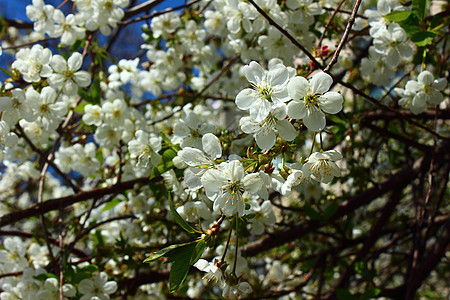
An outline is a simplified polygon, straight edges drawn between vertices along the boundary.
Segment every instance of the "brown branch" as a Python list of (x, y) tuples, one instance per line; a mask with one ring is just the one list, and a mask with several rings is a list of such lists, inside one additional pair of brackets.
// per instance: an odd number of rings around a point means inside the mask
[(33, 45), (36, 44), (56, 39), (57, 38), (45, 38), (40, 40), (34, 41), (32, 41), (16, 45), (8, 46), (9, 47), (4, 47), (3, 50), (8, 50), (20, 48)]
[(147, 13), (152, 9), (164, 1), (165, 0), (150, 0), (130, 8), (125, 11), (125, 14), (123, 19), (126, 19), (136, 15), (143, 12)]
[(131, 295), (135, 294), (139, 286), (150, 283), (159, 282), (164, 281), (169, 279), (170, 270), (166, 269), (161, 271), (152, 271), (144, 273), (140, 273), (133, 277), (127, 278), (120, 282), (118, 290), (126, 291), (125, 292), (126, 295), (130, 294)]
[(118, 22), (119, 27), (120, 26), (124, 26), (129, 25), (129, 24), (138, 22), (153, 18), (157, 16), (165, 14), (171, 12), (188, 7), (192, 5), (201, 1), (202, 0), (195, 0), (188, 3), (172, 8), (167, 9), (162, 11), (151, 14), (145, 15), (144, 16), (133, 19)]
[(73, 184), (70, 178), (57, 167), (55, 163), (51, 160), (49, 160), (47, 156), (37, 147), (34, 144), (28, 137), (23, 130), (19, 124), (17, 122), (16, 127), (16, 128), (19, 134), (18, 135), (24, 139), (34, 152), (35, 152), (43, 159), (46, 164), (51, 166), (55, 171), (56, 173), (62, 177), (67, 184), (71, 187), (74, 192), (79, 192), (80, 188)]
[(393, 212), (396, 206), (401, 199), (401, 189), (394, 189), (392, 194), (382, 210), (381, 215), (376, 223), (372, 228), (362, 248), (350, 264), (345, 270), (338, 283), (335, 288), (342, 288), (346, 287), (350, 278), (354, 271), (354, 267), (353, 267), (356, 262), (361, 261), (364, 257), (375, 244), (379, 238), (382, 232), (383, 227), (385, 226)]
[(330, 18), (325, 26), (324, 30), (321, 35), (319, 39), (318, 46), (320, 48), (322, 44), (322, 42), (326, 32), (328, 29), (332, 21), (340, 8), (345, 1), (346, 0), (341, 0), (336, 8), (333, 12)]
[(427, 127), (415, 121), (408, 117), (407, 117), (398, 111), (383, 104), (373, 97), (356, 88), (352, 85), (337, 78), (330, 74), (334, 79), (335, 81), (343, 86), (348, 88), (354, 92), (356, 94), (363, 97), (379, 107), (392, 113), (405, 120), (409, 123), (414, 125), (432, 134), (432, 135), (444, 140), (450, 140), (450, 138), (441, 135)]
[(386, 129), (382, 128), (366, 122), (361, 124), (363, 128), (364, 127), (367, 127), (383, 136), (387, 137), (392, 138), (409, 146), (411, 146), (419, 150), (427, 152), (432, 150), (432, 147), (418, 143), (417, 141), (413, 140), (401, 135), (392, 132)]
[(349, 18), (346, 28), (337, 48), (334, 53), (332, 58), (324, 70), (324, 72), (329, 72), (331, 68), (337, 61), (339, 55), (346, 41), (352, 27), (355, 21), (356, 15), (362, 0), (357, 0), (352, 11), (352, 13)]
[(274, 26), (276, 28), (284, 35), (296, 46), (318, 67), (322, 69), (321, 65), (311, 53), (304, 47), (290, 34), (279, 25), (262, 9), (252, 0), (248, 0), (249, 3), (253, 5), (260, 14), (268, 21), (270, 25)]
[(33, 29), (34, 24), (25, 21), (19, 20), (14, 20), (4, 19), (8, 24), (9, 25), (16, 28), (21, 29)]
[(132, 218), (133, 219), (138, 219), (133, 215), (122, 215), (124, 216), (119, 216), (110, 218), (94, 224), (91, 226), (87, 228), (77, 236), (73, 242), (69, 245), (69, 249), (73, 247), (80, 239), (94, 229), (99, 227), (107, 223), (119, 220), (128, 219)]
[[(414, 118), (424, 120), (431, 120), (436, 117), (439, 119), (450, 119), (450, 111), (446, 110), (439, 110), (435, 111), (429, 110), (419, 114), (414, 114), (409, 111), (403, 111), (399, 113), (406, 118)], [(366, 114), (363, 118), (361, 122), (369, 122), (375, 120), (390, 120), (398, 118), (402, 118), (398, 114), (390, 112), (384, 111), (375, 111)]]
[(450, 251), (450, 221), (447, 221), (443, 227), (443, 232), (441, 236), (435, 239), (440, 242), (426, 249), (425, 253), (429, 253), (413, 271), (411, 275), (411, 280), (409, 281), (407, 286), (406, 282), (396, 288), (383, 290), (381, 294), (377, 296), (384, 297), (389, 297), (393, 299), (406, 299), (406, 295), (407, 289), (411, 289), (413, 293), (412, 294), (416, 293), (417, 289), (419, 289), (423, 282), (429, 275), (431, 271), (435, 269), (445, 255), (446, 251)]
[[(343, 10), (339, 10), (336, 12), (344, 14), (348, 14), (349, 15), (353, 13), (350, 11)], [(334, 9), (332, 8), (323, 7), (324, 10), (329, 11), (334, 11)], [(357, 17), (364, 19), (368, 19), (366, 16), (362, 15), (357, 15)]]
[[(0, 230), (0, 236), (16, 236), (26, 238), (33, 238), (37, 237), (34, 234), (17, 230)], [(75, 255), (81, 258), (85, 258), (89, 257), (85, 252), (77, 248), (73, 248), (71, 252)], [(52, 244), (57, 245), (58, 245), (59, 241), (55, 239), (51, 238), (49, 238), (49, 240)]]
[[(403, 189), (422, 172), (428, 168), (431, 158), (426, 154), (415, 162), (412, 167), (408, 166), (395, 174), (356, 196), (342, 203), (335, 214), (329, 220), (336, 220), (352, 212), (361, 207), (370, 203), (375, 199), (395, 189)], [(257, 254), (289, 242), (313, 232), (325, 224), (318, 221), (312, 220), (305, 223), (295, 226), (288, 230), (274, 233), (261, 239), (241, 247), (241, 250), (244, 256), (253, 256)], [(446, 158), (450, 161), (448, 150), (449, 143), (445, 141), (439, 148), (437, 152), (437, 157)]]
[(15, 276), (17, 276), (23, 274), (23, 271), (16, 271), (18, 272), (13, 272), (0, 274), (0, 278)]
[(162, 177), (158, 176), (151, 179), (147, 177), (140, 178), (124, 182), (114, 185), (102, 188), (98, 188), (88, 191), (83, 191), (73, 195), (49, 200), (44, 202), (33, 205), (29, 208), (7, 214), (0, 217), (0, 227), (14, 223), (24, 219), (46, 213), (50, 211), (69, 206), (75, 203), (94, 198), (98, 198), (109, 194), (121, 192), (132, 188), (136, 184), (143, 184), (145, 183), (161, 181)]

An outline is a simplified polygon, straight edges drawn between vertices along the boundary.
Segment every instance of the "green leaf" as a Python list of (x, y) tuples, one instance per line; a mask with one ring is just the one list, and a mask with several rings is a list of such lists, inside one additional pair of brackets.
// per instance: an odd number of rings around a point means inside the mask
[(176, 210), (173, 203), (170, 192), (168, 198), (170, 209), (174, 218), (175, 221), (186, 231), (190, 233), (195, 233), (200, 231), (197, 230), (188, 223), (185, 220), (185, 219), (180, 216)]
[(308, 204), (304, 206), (304, 210), (305, 214), (313, 220), (320, 221), (323, 219), (319, 212), (318, 212), (313, 208), (309, 205)]
[(91, 273), (85, 272), (83, 272), (79, 271), (74, 274), (72, 279), (74, 283), (79, 283), (84, 279), (92, 278), (91, 277)]
[(93, 102), (91, 97), (87, 91), (81, 88), (78, 89), (78, 94), (81, 98), (82, 99), (86, 101), (87, 102), (92, 104)]
[(91, 102), (93, 104), (100, 104), (101, 96), (100, 78), (95, 78), (90, 90)]
[(177, 155), (176, 151), (170, 148), (164, 151), (162, 155), (162, 159), (161, 160), (157, 167), (152, 168), (151, 178), (154, 178), (171, 169), (174, 167), (173, 158)]
[(347, 289), (342, 288), (338, 288), (336, 291), (336, 295), (338, 300), (351, 300), (356, 299), (356, 297), (350, 293)]
[(445, 24), (440, 16), (433, 16), (432, 20), (431, 20), (429, 28), (431, 29), (435, 29), (439, 27), (444, 26)]
[(74, 108), (74, 112), (80, 114), (84, 113), (85, 106), (89, 103), (81, 103)]
[(9, 76), (12, 78), (14, 78), (14, 76), (13, 72), (10, 71), (2, 67), (0, 67), (0, 69), (4, 72)]
[(421, 21), (418, 16), (417, 16), (414, 14), (410, 14), (410, 16), (405, 20), (399, 23), (402, 28), (406, 31), (406, 33), (410, 35), (420, 31), (419, 25)]
[(170, 145), (172, 145), (172, 143), (170, 139), (162, 132), (159, 133), (161, 137), (164, 142)]
[(106, 204), (102, 210), (102, 212), (108, 211), (109, 210), (113, 208), (118, 205), (118, 204), (122, 202), (122, 200), (118, 198), (115, 198), (113, 199), (107, 203)]
[(429, 31), (424, 31), (422, 32), (418, 32), (414, 34), (411, 38), (411, 39), (416, 45), (421, 46), (425, 46), (434, 39), (434, 38), (437, 34), (433, 32)]
[(203, 239), (202, 239), (198, 241), (197, 245), (196, 245), (191, 257), (190, 262), (191, 265), (195, 264), (200, 258), (204, 251), (207, 245), (207, 242)]
[(168, 258), (167, 263), (173, 263), (171, 267), (169, 278), (169, 292), (173, 293), (178, 290), (178, 289), (185, 279), (191, 265), (195, 264), (205, 250), (207, 243), (203, 238), (199, 240), (187, 243), (172, 245), (150, 255), (144, 262), (150, 262), (164, 256)]
[(170, 273), (169, 278), (169, 292), (172, 293), (176, 292), (186, 277), (190, 267), (190, 262), (196, 247), (196, 243), (191, 243), (183, 247), (178, 248), (173, 251), (172, 252), (168, 262), (173, 262)]
[(44, 281), (49, 278), (53, 278), (58, 279), (58, 278), (55, 274), (49, 273), (44, 273), (40, 274), (32, 277), (35, 279), (40, 281)]
[(404, 10), (406, 11), (393, 11), (384, 16), (385, 19), (395, 22), (400, 22), (405, 20), (412, 14), (410, 13), (412, 12)]
[(80, 269), (81, 271), (91, 273), (98, 271), (98, 266), (94, 265), (91, 264), (91, 265), (86, 266)]
[(330, 203), (332, 204), (328, 205), (324, 211), (323, 215), (326, 220), (330, 219), (337, 211), (339, 206), (337, 203)]
[(428, 0), (413, 0), (412, 3), (411, 10), (420, 20), (421, 21), (425, 18), (427, 10), (428, 2)]
[(375, 288), (365, 291), (359, 298), (359, 300), (366, 300), (376, 298), (381, 292), (381, 290), (376, 288)]
[(169, 252), (181, 247), (183, 247), (187, 245), (195, 243), (195, 241), (192, 242), (179, 244), (177, 244), (169, 246), (151, 254), (150, 255), (150, 256), (145, 259), (144, 262), (145, 263), (151, 262), (164, 256), (165, 257), (169, 257)]

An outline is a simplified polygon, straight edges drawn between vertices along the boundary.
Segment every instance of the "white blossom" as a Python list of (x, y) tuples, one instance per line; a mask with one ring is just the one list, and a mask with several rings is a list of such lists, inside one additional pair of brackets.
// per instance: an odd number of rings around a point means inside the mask
[(243, 166), (239, 161), (235, 160), (228, 163), (224, 163), (219, 170), (215, 169), (209, 169), (203, 176), (201, 180), (205, 189), (207, 197), (214, 202), (213, 209), (217, 212), (221, 212), (228, 216), (232, 216), (237, 213), (240, 216), (244, 215), (245, 205), (242, 195), (246, 191), (252, 193), (257, 193), (263, 188), (264, 183), (259, 174), (255, 173), (245, 175)]
[(293, 100), (288, 104), (287, 111), (289, 117), (296, 119), (302, 119), (306, 127), (312, 131), (319, 131), (323, 130), (326, 124), (325, 115), (323, 112), (334, 114), (338, 113), (342, 108), (343, 99), (342, 95), (336, 92), (327, 92), (333, 83), (333, 80), (331, 76), (323, 72), (319, 72), (313, 76), (309, 83), (305, 78), (298, 76), (291, 79), (288, 84), (288, 88), (289, 95)]
[(67, 61), (60, 55), (54, 55), (51, 60), (51, 66), (55, 72), (47, 79), (50, 85), (55, 88), (62, 88), (64, 93), (68, 95), (73, 95), (77, 93), (79, 87), (85, 87), (89, 86), (91, 79), (90, 74), (86, 71), (79, 70), (82, 65), (82, 55), (75, 51)]
[(117, 283), (114, 281), (108, 281), (107, 273), (101, 272), (94, 276), (94, 280), (88, 279), (84, 279), (80, 282), (78, 286), (78, 290), (83, 296), (79, 299), (84, 300), (98, 299), (105, 300), (110, 299), (109, 295), (117, 291)]
[(287, 115), (286, 110), (286, 105), (282, 102), (281, 104), (274, 106), (265, 119), (258, 123), (253, 120), (250, 116), (241, 118), (240, 123), (241, 128), (245, 133), (254, 134), (257, 145), (264, 151), (270, 149), (275, 143), (277, 134), (286, 141), (292, 141), (297, 136), (297, 132), (291, 123), (286, 118)]
[(158, 153), (161, 149), (162, 138), (153, 134), (149, 134), (141, 130), (139, 130), (135, 133), (136, 139), (131, 140), (128, 144), (128, 148), (132, 158), (138, 158), (137, 166), (146, 167), (150, 164), (152, 166), (157, 166), (161, 158), (161, 157)]
[(49, 65), (52, 54), (51, 50), (47, 48), (43, 48), (41, 45), (37, 44), (30, 48), (20, 49), (16, 55), (16, 60), (12, 63), (12, 68), (16, 69), (23, 75), (23, 79), (28, 83), (41, 81), (41, 77), (49, 77), (53, 72)]
[(302, 169), (305, 174), (310, 174), (312, 178), (318, 181), (325, 183), (330, 183), (334, 177), (338, 177), (341, 176), (341, 172), (335, 161), (342, 159), (342, 154), (335, 150), (328, 150), (330, 151), (312, 153), (309, 157), (307, 162), (304, 164)]
[(267, 116), (271, 110), (273, 105), (283, 103), (289, 100), (286, 85), (289, 78), (289, 73), (286, 67), (280, 64), (276, 64), (273, 68), (268, 71), (264, 70), (257, 62), (252, 61), (250, 64), (243, 67), (243, 73), (252, 86), (252, 88), (247, 88), (241, 91), (236, 97), (236, 105), (243, 110), (249, 110), (251, 116), (254, 121), (259, 122), (263, 121)]

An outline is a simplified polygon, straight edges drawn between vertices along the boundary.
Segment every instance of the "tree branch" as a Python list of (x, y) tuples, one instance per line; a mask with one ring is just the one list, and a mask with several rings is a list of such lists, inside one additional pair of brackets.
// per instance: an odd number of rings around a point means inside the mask
[(87, 200), (93, 198), (98, 198), (108, 194), (121, 192), (132, 188), (136, 184), (143, 184), (145, 183), (161, 181), (162, 177), (158, 176), (151, 179), (148, 177), (140, 178), (120, 183), (107, 187), (94, 189), (89, 191), (83, 191), (73, 195), (50, 200), (36, 204), (26, 209), (4, 215), (0, 219), (0, 227), (14, 223), (24, 219), (42, 214), (50, 211), (69, 206), (75, 203)]
[(346, 41), (352, 27), (355, 21), (356, 15), (362, 0), (357, 0), (352, 11), (352, 13), (349, 18), (346, 28), (337, 48), (334, 53), (332, 58), (324, 70), (324, 72), (328, 73), (331, 68), (337, 61), (339, 55)]
[[(426, 154), (416, 161), (412, 167), (407, 167), (397, 173), (389, 178), (379, 183), (356, 196), (342, 203), (335, 214), (329, 220), (336, 220), (354, 211), (358, 208), (368, 204), (377, 198), (395, 189), (403, 189), (422, 172), (428, 168), (431, 158)], [(253, 256), (257, 254), (289, 242), (313, 232), (324, 225), (318, 221), (312, 220), (305, 223), (295, 226), (288, 230), (272, 234), (264, 237), (259, 240), (241, 247), (242, 254), (245, 256)], [(450, 155), (447, 148), (450, 144), (445, 141), (439, 148), (436, 155), (444, 160), (444, 156), (448, 160)]]

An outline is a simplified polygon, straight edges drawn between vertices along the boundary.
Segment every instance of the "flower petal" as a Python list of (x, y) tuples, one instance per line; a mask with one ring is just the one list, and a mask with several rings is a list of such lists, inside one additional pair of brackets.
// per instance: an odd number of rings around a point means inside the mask
[(334, 114), (338, 113), (342, 108), (343, 99), (342, 95), (336, 92), (328, 92), (321, 96), (319, 97), (320, 105), (321, 109), (325, 112), (327, 113)]
[(305, 106), (303, 101), (292, 101), (288, 104), (287, 109), (287, 113), (290, 118), (297, 119), (303, 119), (306, 115), (307, 113), (306, 106)]
[(211, 156), (214, 159), (221, 157), (222, 153), (222, 150), (221, 145), (219, 140), (215, 135), (211, 133), (206, 133), (202, 138), (202, 143), (204, 152)]
[(326, 124), (326, 121), (324, 113), (320, 111), (314, 111), (303, 119), (303, 121), (306, 127), (310, 130), (316, 132), (323, 130)]
[(260, 131), (260, 132), (257, 133), (255, 139), (258, 146), (265, 151), (266, 150), (270, 149), (274, 145), (276, 140), (276, 136), (274, 132), (272, 131), (270, 131), (265, 134)]
[(82, 61), (82, 56), (80, 53), (76, 52), (72, 54), (72, 56), (68, 59), (67, 63), (70, 71), (76, 71), (80, 69), (82, 65), (83, 59)]
[(260, 83), (265, 75), (265, 71), (264, 70), (257, 62), (253, 61), (250, 64), (243, 67), (243, 72), (248, 81), (252, 83), (256, 84)]
[(318, 72), (320, 73), (315, 74), (311, 80), (310, 83), (311, 93), (316, 94), (323, 94), (328, 91), (331, 86), (333, 82), (333, 81), (332, 77), (328, 74), (323, 72)]
[(289, 96), (294, 100), (299, 100), (305, 97), (309, 88), (309, 84), (307, 80), (303, 77), (297, 76), (293, 78), (292, 78), (287, 85), (287, 88)]
[(277, 130), (280, 137), (287, 141), (291, 141), (294, 140), (297, 135), (297, 132), (291, 123), (287, 120), (282, 120), (278, 121), (275, 127)]
[(253, 89), (247, 88), (238, 93), (236, 97), (236, 104), (239, 109), (244, 110), (248, 110), (255, 102), (258, 98), (255, 91)]

